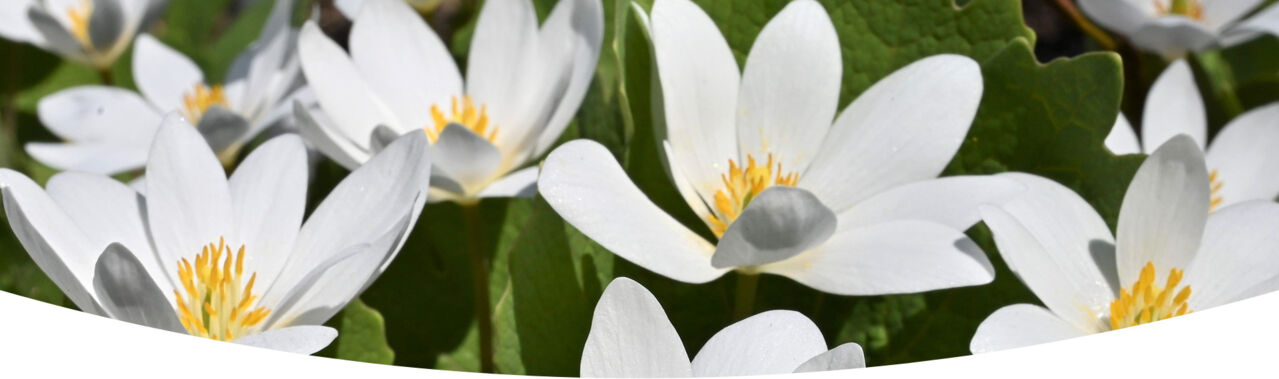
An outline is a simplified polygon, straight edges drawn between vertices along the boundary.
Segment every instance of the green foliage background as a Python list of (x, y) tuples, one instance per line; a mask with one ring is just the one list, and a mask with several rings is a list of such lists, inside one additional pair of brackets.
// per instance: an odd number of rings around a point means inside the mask
[[(844, 64), (841, 109), (881, 78), (919, 58), (942, 53), (967, 55), (982, 64), (985, 86), (983, 102), (964, 145), (946, 170), (946, 175), (1028, 172), (1052, 178), (1080, 193), (1113, 227), (1124, 191), (1143, 156), (1114, 156), (1101, 144), (1122, 107), (1139, 115), (1131, 93), (1142, 94), (1149, 83), (1126, 71), (1118, 54), (1101, 52), (1040, 64), (1032, 54), (1035, 34), (1022, 22), (1021, 0), (971, 0), (961, 9), (951, 0), (822, 0), (839, 34)], [(596, 300), (613, 277), (625, 276), (639, 281), (658, 297), (691, 353), (732, 321), (734, 274), (704, 285), (689, 285), (666, 279), (616, 257), (568, 225), (541, 199), (485, 200), (480, 206), (484, 240), (479, 249), (490, 257), (490, 307), (495, 330), (495, 363), (501, 373), (575, 376)], [(455, 370), (479, 370), (478, 336), (462, 211), (456, 204), (429, 204), (398, 260), (374, 285), (329, 324), (342, 332), (337, 342), (320, 355), (370, 362)], [(973, 331), (986, 316), (1003, 305), (1038, 301), (1003, 265), (984, 225), (968, 231), (997, 265), (996, 281), (990, 285), (903, 296), (857, 297), (827, 295), (780, 277), (762, 276), (755, 310), (792, 309), (811, 317), (832, 345), (855, 341), (865, 347), (870, 366), (966, 355)], [(560, 141), (589, 137), (607, 146), (649, 198), (691, 227), (708, 232), (679, 198), (664, 169), (658, 147), (662, 110), (647, 32), (638, 13), (651, 7), (651, 1), (604, 0), (607, 30), (598, 70), (579, 115)], [(99, 83), (98, 75), (87, 67), (65, 62), (29, 46), (2, 41), (0, 65), (0, 166), (20, 169), (43, 183), (54, 171), (27, 158), (20, 147), (26, 142), (54, 140), (34, 116), (39, 98), (67, 87)], [(257, 36), (272, 2), (260, 1), (230, 18), (231, 0), (173, 0), (164, 20), (151, 31), (160, 39), (193, 58), (213, 81), (221, 80), (232, 59)], [(1279, 99), (1279, 40), (1265, 37), (1240, 46), (1191, 58), (1217, 128), (1239, 112)], [(721, 29), (741, 65), (761, 27), (789, 0), (697, 0)], [(71, 306), (7, 232), (0, 232), (0, 289), (60, 305)], [(436, 28), (451, 30), (451, 49), (463, 66), (478, 4), (468, 3), (452, 20), (431, 19)], [(326, 160), (316, 169), (309, 200), (313, 207), (347, 172)], [(118, 85), (132, 88), (128, 51), (112, 70)], [(540, 16), (545, 17), (555, 0), (534, 0)], [(1142, 88), (1124, 88), (1125, 74)], [(1158, 73), (1160, 63), (1140, 68)]]

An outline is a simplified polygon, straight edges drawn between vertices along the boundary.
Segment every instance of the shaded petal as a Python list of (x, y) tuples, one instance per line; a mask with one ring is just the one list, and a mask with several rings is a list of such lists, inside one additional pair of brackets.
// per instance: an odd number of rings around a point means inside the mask
[(240, 164), (228, 182), (239, 242), (247, 247), (246, 264), (258, 274), (258, 288), (268, 288), (281, 271), (300, 229), (307, 198), (308, 169), (306, 148), (296, 135), (284, 135), (267, 141), (254, 150)]
[(1145, 50), (1157, 53), (1170, 60), (1182, 57), (1188, 52), (1194, 52), (1206, 49), (1214, 45), (1217, 39), (1216, 33), (1200, 23), (1184, 17), (1176, 16), (1168, 16), (1157, 18), (1145, 24), (1129, 35), (1129, 40), (1138, 47)]
[(1174, 268), (1186, 268), (1199, 248), (1209, 210), (1209, 180), (1202, 153), (1191, 138), (1183, 135), (1174, 137), (1149, 156), (1141, 166), (1127, 189), (1119, 216), (1116, 235), (1117, 239), (1116, 252), (1118, 272), (1121, 283), (1135, 283), (1143, 266), (1153, 261), (1157, 273), (1165, 273)]
[(862, 348), (857, 343), (846, 343), (819, 355), (805, 362), (794, 371), (795, 373), (814, 372), (860, 368), (866, 367), (864, 354)]
[(460, 184), (467, 193), (478, 193), (495, 176), (502, 162), (501, 152), (491, 142), (468, 129), (457, 124), (449, 124), (441, 134), (433, 147), (433, 163), (437, 169), (437, 175), (444, 175)]
[(779, 310), (760, 313), (726, 327), (710, 338), (692, 361), (694, 375), (700, 377), (781, 374), (790, 373), (810, 359), (827, 351), (825, 339), (815, 324), (802, 314), (792, 311)]
[(22, 246), (37, 265), (77, 307), (87, 312), (104, 315), (93, 296), (88, 292), (92, 287), (93, 267), (102, 247), (92, 247), (81, 231), (68, 216), (39, 186), (24, 175), (6, 168), (0, 168), (0, 189), (3, 193), (3, 203), (9, 225)]
[(538, 190), (556, 212), (577, 229), (615, 254), (649, 270), (676, 280), (692, 283), (705, 283), (720, 277), (725, 271), (711, 266), (710, 259), (715, 247), (664, 212), (648, 199), (630, 180), (608, 150), (597, 143), (587, 140), (575, 140), (562, 145), (550, 154), (545, 161), (538, 182)]
[(374, 1), (367, 4), (356, 19), (350, 33), (351, 57), (370, 87), (380, 94), (388, 107), (393, 110), (403, 125), (393, 125), (400, 133), (434, 124), (430, 113), (431, 105), (437, 105), (447, 113), (451, 98), (462, 95), (462, 77), (445, 45), (415, 11), (402, 1)]
[(1252, 16), (1225, 30), (1223, 43), (1227, 45), (1233, 45), (1250, 39), (1258, 33), (1267, 33), (1273, 35), (1279, 36), (1279, 7), (1269, 6)]
[(1278, 289), (1279, 262), (1274, 253), (1275, 246), (1279, 246), (1279, 205), (1269, 201), (1250, 201), (1227, 207), (1212, 214), (1206, 223), (1202, 245), (1186, 272), (1185, 284), (1193, 290), (1189, 300), (1191, 309), (1200, 310), (1221, 305)]
[(628, 278), (618, 277), (612, 281), (604, 291), (595, 307), (589, 333), (583, 351), (580, 366), (581, 377), (632, 377), (688, 377), (692, 375), (692, 368), (681, 339), (656, 298), (641, 285)]
[(331, 118), (336, 129), (363, 149), (369, 149), (367, 138), (378, 125), (386, 125), (398, 130), (399, 122), (365, 81), (360, 72), (342, 48), (326, 36), (313, 21), (308, 21), (303, 27), (299, 37), (299, 54), (301, 65), (309, 86), (326, 114)]
[(313, 108), (308, 107), (299, 102), (295, 102), (293, 112), (296, 122), (298, 133), (313, 147), (348, 170), (354, 170), (371, 157), (369, 151), (359, 145), (337, 129), (325, 113), (317, 107)]
[(24, 147), (27, 153), (37, 160), (46, 165), (61, 170), (73, 170), (106, 175), (111, 175), (123, 172), (132, 171), (141, 168), (145, 165), (148, 155), (148, 149), (144, 147), (133, 147), (117, 145), (90, 143), (67, 144), (59, 143), (29, 143)]
[(909, 220), (886, 223), (838, 232), (822, 246), (787, 260), (759, 267), (761, 271), (785, 276), (823, 292), (841, 295), (880, 295), (918, 292), (990, 283), (994, 275), (993, 267), (979, 247), (960, 231), (932, 222)]
[(831, 126), (838, 104), (843, 67), (840, 54), (840, 44), (834, 27), (824, 8), (814, 0), (792, 1), (766, 24), (754, 42), (742, 73), (736, 123), (740, 157), (753, 156), (760, 159), (771, 154), (792, 171), (803, 172), (810, 162)]
[(60, 138), (70, 141), (85, 142), (99, 141), (148, 148), (162, 119), (161, 115), (152, 105), (132, 91), (113, 87), (99, 86), (82, 86), (63, 90), (42, 98), (38, 103), (37, 110), (41, 123)]
[(534, 166), (522, 169), (509, 174), (491, 183), (482, 190), (477, 196), (483, 198), (502, 198), (507, 197), (532, 198), (536, 196), (537, 189), (536, 183), (540, 167)]
[(675, 154), (670, 156), (670, 164), (687, 176), (687, 181), (708, 203), (721, 184), (720, 177), (726, 170), (729, 159), (737, 159), (736, 109), (740, 78), (736, 61), (726, 41), (713, 21), (695, 4), (686, 0), (662, 0), (654, 3), (652, 10), (652, 42), (663, 96), (667, 138)]
[(313, 354), (325, 348), (339, 335), (335, 329), (325, 326), (303, 325), (270, 330), (245, 336), (231, 341), (238, 344), (307, 355)]
[(1139, 27), (1148, 22), (1154, 17), (1156, 10), (1152, 1), (1110, 0), (1079, 0), (1078, 6), (1089, 18), (1108, 29), (1127, 35), (1134, 33)]
[(42, 47), (70, 59), (87, 63), (89, 59), (86, 51), (77, 39), (73, 37), (63, 22), (43, 9), (36, 7), (28, 7), (27, 12), (28, 20), (34, 29), (39, 33)]
[(135, 42), (133, 64), (133, 76), (140, 91), (161, 113), (186, 109), (183, 103), (184, 96), (192, 91), (196, 85), (204, 84), (204, 77), (198, 66), (187, 57), (167, 46), (148, 34), (141, 34)]
[(1170, 65), (1159, 77), (1152, 86), (1146, 101), (1142, 127), (1142, 139), (1144, 151), (1151, 152), (1178, 134), (1185, 134), (1192, 138), (1199, 148), (1203, 149), (1206, 140), (1207, 124), (1204, 105), (1189, 65), (1183, 60), (1177, 60)]
[(795, 256), (826, 241), (836, 231), (836, 215), (827, 208), (812, 194), (802, 189), (775, 185), (765, 190), (751, 201), (749, 205), (731, 225), (720, 239), (711, 260), (712, 266), (718, 268), (728, 268), (740, 266), (754, 266), (781, 261)]
[(1114, 155), (1137, 154), (1143, 152), (1134, 129), (1126, 117), (1120, 112), (1110, 132), (1104, 140), (1105, 145)]
[(1237, 117), (1225, 126), (1215, 137), (1205, 157), (1210, 170), (1218, 172), (1217, 183), (1222, 187), (1212, 192), (1214, 198), (1221, 198), (1221, 203), (1215, 204), (1214, 209), (1220, 209), (1231, 204), (1249, 200), (1272, 200), (1279, 195), (1279, 177), (1272, 174), (1279, 171), (1279, 128), (1275, 125), (1279, 117), (1279, 103), (1255, 109)]
[(1001, 205), (1022, 194), (1025, 186), (1012, 179), (994, 176), (954, 176), (911, 183), (889, 189), (867, 199), (856, 206), (839, 215), (839, 226), (840, 230), (869, 226), (881, 223), (900, 220), (919, 220), (935, 222), (957, 230), (966, 230), (980, 220), (979, 207), (984, 204)]
[(1243, 16), (1247, 14), (1261, 4), (1263, 0), (1218, 0), (1202, 2), (1202, 22), (1206, 23), (1210, 28), (1220, 31), (1225, 27), (1233, 23)]
[(980, 324), (970, 344), (970, 351), (976, 354), (1015, 348), (1062, 340), (1091, 334), (1076, 328), (1044, 308), (1029, 304), (1015, 304), (1001, 308), (993, 313)]
[(95, 292), (103, 307), (113, 318), (132, 323), (185, 334), (186, 330), (179, 321), (173, 306), (166, 293), (153, 280), (138, 258), (121, 244), (111, 243), (97, 260), (93, 281)]
[(896, 71), (878, 82), (856, 99), (836, 120), (814, 161), (801, 176), (800, 186), (811, 190), (830, 208), (840, 214), (860, 201), (889, 188), (903, 184), (937, 177), (950, 161), (962, 143), (976, 113), (983, 89), (980, 67), (971, 58), (955, 55), (939, 55), (920, 60)]
[[(157, 135), (147, 165), (147, 196), (146, 207), (151, 236), (160, 260), (160, 267), (175, 267), (182, 258), (195, 257), (205, 245), (218, 242), (225, 237), (228, 245), (239, 246), (242, 242), (234, 235), (232, 201), (222, 165), (195, 128), (176, 115), (169, 115)], [(170, 269), (166, 271), (171, 283), (179, 282)]]

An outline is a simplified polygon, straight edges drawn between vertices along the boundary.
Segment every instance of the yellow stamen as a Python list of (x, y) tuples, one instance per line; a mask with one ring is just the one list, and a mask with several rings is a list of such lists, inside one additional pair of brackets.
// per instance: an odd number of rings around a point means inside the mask
[(1164, 6), (1165, 1), (1153, 0), (1159, 14), (1166, 15), (1179, 15), (1187, 17), (1197, 21), (1203, 21), (1204, 10), (1200, 0), (1171, 0), (1171, 4)]
[(70, 31), (73, 37), (85, 47), (92, 47), (92, 42), (90, 38), (89, 31), (90, 22), (93, 12), (93, 5), (91, 0), (82, 0), (76, 5), (69, 7), (66, 12), (70, 25)]
[(745, 170), (733, 160), (729, 160), (729, 171), (721, 176), (724, 189), (716, 192), (714, 196), (714, 211), (707, 217), (713, 232), (717, 237), (722, 237), (728, 228), (755, 197), (772, 185), (793, 186), (797, 184), (799, 177), (798, 173), (783, 174), (783, 169), (780, 161), (774, 166), (774, 155), (769, 154), (764, 165), (758, 165), (754, 157), (748, 155)]
[(1219, 171), (1215, 169), (1210, 172), (1210, 212), (1217, 210), (1224, 200), (1224, 199), (1220, 193), (1223, 186), (1224, 186), (1224, 182), (1219, 179)]
[(498, 132), (497, 126), (490, 123), (486, 105), (481, 105), (477, 108), (473, 101), (472, 96), (463, 96), (460, 110), (458, 98), (454, 96), (451, 101), (450, 114), (446, 117), (438, 105), (432, 105), (430, 109), (433, 125), (423, 128), (433, 144), (450, 123), (461, 125), (491, 142), (495, 142)]
[(216, 85), (211, 88), (203, 84), (197, 84), (192, 90), (183, 96), (183, 103), (184, 107), (183, 114), (192, 124), (198, 124), (200, 120), (210, 107), (215, 106), (229, 107), (222, 85)]
[(1166, 319), (1190, 313), (1187, 301), (1191, 293), (1191, 286), (1186, 286), (1177, 291), (1177, 287), (1184, 276), (1184, 270), (1172, 268), (1166, 281), (1162, 287), (1155, 284), (1156, 278), (1155, 269), (1153, 262), (1149, 262), (1143, 268), (1136, 283), (1129, 289), (1121, 289), (1120, 298), (1110, 303), (1110, 324), (1112, 329), (1119, 329)]
[[(231, 340), (256, 331), (262, 321), (270, 314), (270, 310), (260, 306), (253, 308), (258, 298), (252, 292), (256, 279), (256, 273), (251, 274), (246, 285), (241, 286), (245, 251), (243, 245), (234, 256), (222, 237), (218, 243), (205, 246), (195, 258), (194, 268), (185, 257), (178, 265), (178, 276), (185, 294), (178, 290), (174, 290), (179, 320), (189, 334), (219, 340)], [(226, 259), (219, 261), (224, 253)]]

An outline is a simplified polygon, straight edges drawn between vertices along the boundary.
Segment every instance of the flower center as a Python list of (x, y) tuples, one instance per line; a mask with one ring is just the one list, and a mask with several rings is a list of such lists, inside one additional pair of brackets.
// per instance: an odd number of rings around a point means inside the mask
[(183, 115), (194, 125), (198, 125), (201, 119), (210, 107), (215, 106), (229, 107), (222, 85), (217, 85), (210, 87), (204, 84), (196, 84), (194, 88), (183, 96)]
[(178, 273), (185, 295), (178, 290), (174, 290), (180, 322), (190, 334), (216, 340), (229, 341), (250, 333), (264, 321), (271, 311), (261, 306), (253, 307), (258, 297), (252, 293), (257, 273), (251, 274), (246, 284), (242, 285), (245, 247), (241, 246), (234, 258), (223, 237), (217, 244), (208, 244), (195, 258), (194, 266), (185, 257), (178, 265)]
[(459, 124), (491, 142), (496, 140), (498, 129), (496, 125), (490, 125), (485, 104), (476, 107), (471, 96), (463, 96), (460, 109), (458, 97), (454, 96), (451, 100), (450, 114), (447, 118), (437, 105), (432, 105), (430, 110), (434, 125), (423, 128), (433, 144), (449, 124)]
[(1121, 290), (1120, 298), (1110, 304), (1110, 324), (1113, 330), (1139, 325), (1183, 315), (1192, 312), (1188, 308), (1187, 300), (1191, 293), (1191, 286), (1184, 286), (1179, 290), (1175, 290), (1184, 274), (1184, 270), (1172, 269), (1163, 287), (1159, 287), (1155, 283), (1156, 276), (1153, 262), (1148, 262), (1141, 272), (1138, 281), (1131, 287), (1131, 291), (1126, 289)]
[(1166, 7), (1163, 2), (1156, 0), (1154, 3), (1159, 13), (1163, 15), (1181, 15), (1199, 21), (1203, 21), (1203, 7), (1199, 0), (1171, 0), (1171, 4)]
[(729, 160), (730, 170), (721, 176), (725, 188), (715, 193), (715, 209), (708, 217), (713, 233), (718, 237), (722, 237), (728, 228), (755, 197), (772, 185), (795, 186), (799, 178), (799, 173), (783, 174), (782, 164), (778, 161), (774, 167), (773, 155), (769, 154), (764, 165), (758, 165), (754, 157), (748, 154), (747, 165), (744, 169), (733, 160)]
[(78, 3), (68, 8), (66, 12), (70, 25), (70, 30), (73, 37), (85, 47), (91, 47), (92, 45), (89, 33), (90, 20), (93, 12), (93, 5), (91, 0), (83, 0)]
[(1220, 180), (1219, 175), (1219, 170), (1214, 169), (1210, 173), (1210, 212), (1215, 212), (1219, 207), (1223, 203), (1224, 199), (1220, 193), (1222, 188), (1224, 185), (1224, 181)]

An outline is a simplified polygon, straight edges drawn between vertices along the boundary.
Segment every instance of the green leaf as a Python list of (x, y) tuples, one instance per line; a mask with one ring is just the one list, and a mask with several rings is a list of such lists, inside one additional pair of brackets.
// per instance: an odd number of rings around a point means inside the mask
[(394, 362), (395, 352), (387, 345), (385, 323), (381, 314), (376, 310), (366, 305), (363, 301), (357, 299), (343, 309), (338, 339), (337, 358), (370, 363), (389, 364)]
[(203, 67), (206, 74), (206, 80), (212, 83), (224, 82), (226, 74), (234, 60), (243, 52), (258, 38), (273, 7), (275, 1), (258, 1), (238, 15), (233, 24), (212, 44), (203, 51)]

